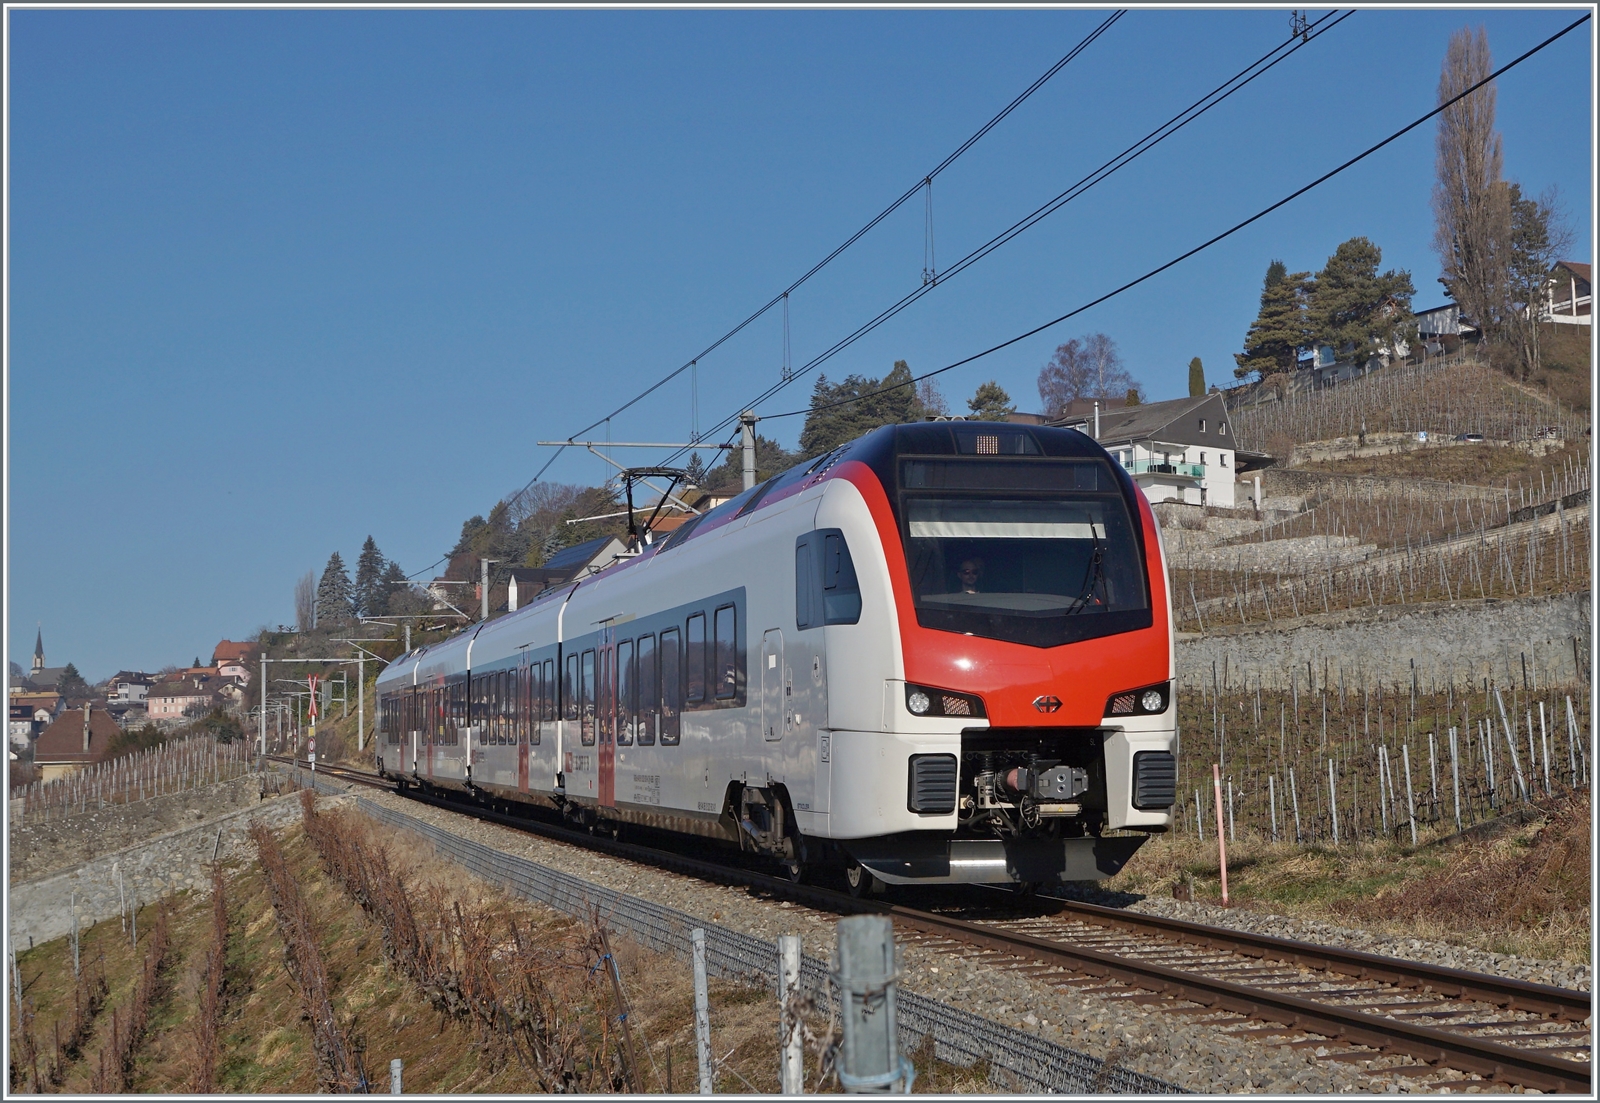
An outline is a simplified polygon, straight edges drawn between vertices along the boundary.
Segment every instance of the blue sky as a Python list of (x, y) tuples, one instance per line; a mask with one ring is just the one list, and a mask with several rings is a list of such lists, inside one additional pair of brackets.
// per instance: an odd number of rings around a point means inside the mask
[[(8, 649), (25, 666), (41, 621), (51, 664), (74, 661), (89, 678), (208, 656), (216, 640), (291, 621), (293, 580), (338, 550), (351, 562), (368, 533), (410, 572), (427, 567), (454, 543), (463, 520), (524, 484), (549, 456), (534, 441), (566, 437), (683, 361), (783, 287), (924, 174), (1100, 22), (1105, 11), (10, 11), (9, 20)], [(825, 365), (828, 376), (938, 367), (1058, 315), (1166, 260), (1319, 175), (1432, 106), (1447, 37), (1481, 22), (1501, 63), (1577, 18), (1570, 8), (1504, 11), (1361, 11), (1195, 124)], [(1189, 358), (1200, 355), (1213, 382), (1228, 379), (1270, 258), (1314, 271), (1344, 238), (1365, 234), (1414, 277), (1422, 307), (1442, 301), (1430, 246), (1431, 124), (1227, 242), (1071, 322), (941, 378), (954, 406), (993, 377), (1027, 410), (1038, 406), (1035, 377), (1057, 343), (1095, 330), (1110, 334), (1153, 399), (1184, 394)], [(1133, 10), (939, 178), (933, 191), (937, 260), (955, 259), (1287, 37), (1287, 11)], [(1534, 191), (1558, 186), (1577, 235), (1574, 259), (1591, 260), (1591, 31), (1580, 29), (1499, 81), (1506, 175)], [(912, 201), (790, 299), (793, 361), (801, 363), (922, 281), (925, 209)], [(698, 367), (699, 420), (709, 427), (779, 376), (782, 319), (772, 312)], [(612, 439), (687, 440), (692, 404), (687, 374), (610, 425)], [(595, 484), (607, 470), (593, 456), (568, 454), (546, 477)], [(765, 405), (773, 413), (805, 405), (810, 378)], [(792, 446), (799, 417), (761, 428)]]

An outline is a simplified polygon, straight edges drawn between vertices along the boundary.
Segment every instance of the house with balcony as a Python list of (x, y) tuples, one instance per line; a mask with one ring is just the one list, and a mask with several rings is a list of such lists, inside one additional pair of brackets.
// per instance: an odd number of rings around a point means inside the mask
[[(1126, 468), (1151, 502), (1168, 501), (1233, 508), (1239, 446), (1233, 435), (1232, 419), (1219, 391), (1205, 395), (1129, 407), (1118, 405), (1100, 409), (1096, 431), (1096, 416), (1070, 413), (1056, 420), (1057, 425), (1078, 429), (1094, 437)], [(1255, 460), (1257, 453), (1246, 453)]]
[(1540, 320), (1556, 324), (1592, 325), (1592, 289), (1590, 264), (1570, 261), (1557, 262), (1546, 284), (1546, 304)]

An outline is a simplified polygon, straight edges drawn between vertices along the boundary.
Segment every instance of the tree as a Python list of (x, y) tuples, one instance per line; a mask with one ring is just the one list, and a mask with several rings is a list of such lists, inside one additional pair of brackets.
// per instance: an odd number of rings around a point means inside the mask
[(1125, 399), (1125, 406), (1130, 407), (1139, 406), (1142, 402), (1142, 395), (1137, 387), (1133, 387), (1128, 390)]
[(316, 623), (326, 626), (331, 626), (348, 620), (352, 613), (352, 586), (341, 556), (336, 550), (331, 556), (317, 586), (315, 611)]
[(384, 604), (382, 595), (378, 590), (385, 563), (384, 559), (370, 534), (366, 539), (358, 557), (353, 596), (357, 613), (363, 615), (377, 615), (376, 610)]
[(800, 435), (800, 458), (817, 457), (882, 425), (915, 422), (925, 419), (925, 410), (920, 400), (907, 361), (895, 361), (892, 371), (880, 380), (853, 374), (837, 384), (829, 383), (826, 376), (819, 376), (814, 386), (810, 411)]
[(1257, 372), (1262, 377), (1281, 372), (1292, 372), (1296, 366), (1299, 350), (1312, 344), (1305, 311), (1311, 282), (1309, 272), (1288, 273), (1282, 260), (1274, 260), (1269, 264), (1263, 285), (1258, 316), (1247, 332), (1243, 353), (1235, 354), (1235, 376), (1240, 379)]
[(1383, 347), (1393, 348), (1410, 323), (1413, 287), (1409, 272), (1392, 270), (1380, 274), (1381, 249), (1363, 236), (1341, 243), (1314, 280), (1307, 305), (1307, 320), (1314, 343), (1330, 345), (1340, 357), (1348, 355), (1360, 363)]
[(57, 688), (59, 693), (67, 699), (79, 699), (90, 696), (91, 692), (90, 688), (75, 666), (69, 662), (64, 668)]
[(294, 604), (297, 626), (300, 631), (309, 631), (314, 627), (316, 582), (313, 572), (309, 571), (296, 581), (294, 589)]
[[(1502, 181), (1502, 145), (1495, 127), (1496, 87), (1491, 82), (1442, 111), (1436, 134), (1436, 180), (1431, 201), (1435, 219), (1434, 246), (1441, 263), (1441, 283), (1485, 338), (1498, 339), (1504, 328), (1506, 242), (1511, 232), (1511, 199)], [(1438, 90), (1438, 101), (1443, 104), (1489, 76), (1493, 68), (1486, 32), (1481, 25), (1476, 32), (1464, 27), (1451, 36), (1442, 66)]]
[(685, 470), (689, 483), (694, 486), (705, 486), (706, 472), (706, 467), (698, 451), (691, 454), (691, 456)]
[(1048, 417), (1060, 416), (1073, 401), (1084, 398), (1095, 398), (1107, 403), (1114, 397), (1124, 396), (1129, 389), (1140, 389), (1123, 364), (1114, 341), (1102, 332), (1071, 340), (1057, 348), (1053, 357), (1041, 370), (1038, 377), (1038, 389)]
[[(757, 484), (794, 465), (800, 457), (788, 451), (776, 442), (757, 433), (755, 441), (756, 478)], [(714, 490), (727, 490), (741, 487), (743, 476), (743, 450), (737, 447), (727, 451), (725, 461), (706, 474), (705, 487)]]
[(1541, 367), (1539, 318), (1546, 301), (1546, 287), (1556, 264), (1571, 243), (1571, 231), (1560, 215), (1554, 190), (1536, 198), (1524, 198), (1519, 185), (1512, 183), (1508, 187), (1511, 216), (1510, 254), (1507, 267), (1507, 340), (1515, 349), (1521, 376), (1525, 378)]
[(1189, 397), (1200, 397), (1206, 393), (1206, 386), (1203, 365), (1200, 357), (1193, 357), (1189, 364)]
[(987, 421), (1004, 421), (1016, 410), (1008, 394), (994, 379), (980, 385), (972, 398), (968, 400), (967, 405), (973, 419)]
[(934, 415), (941, 416), (949, 416), (949, 405), (938, 384), (937, 379), (925, 378), (917, 384), (917, 398), (923, 409), (925, 417)]

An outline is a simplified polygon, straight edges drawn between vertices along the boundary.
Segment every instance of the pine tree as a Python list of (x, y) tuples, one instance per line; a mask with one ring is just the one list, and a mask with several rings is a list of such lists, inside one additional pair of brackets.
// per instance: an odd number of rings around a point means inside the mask
[(1380, 274), (1381, 249), (1363, 236), (1341, 243), (1316, 278), (1307, 303), (1307, 319), (1315, 344), (1331, 346), (1340, 358), (1353, 357), (1359, 364), (1400, 335), (1411, 314), (1410, 303), (1414, 290), (1409, 272), (1392, 270)]
[(348, 620), (352, 614), (352, 586), (341, 556), (336, 550), (330, 557), (318, 585), (316, 595), (316, 623), (320, 626), (331, 626)]
[(1243, 353), (1233, 355), (1236, 362), (1235, 377), (1242, 378), (1258, 372), (1262, 378), (1277, 372), (1289, 372), (1295, 368), (1299, 350), (1312, 342), (1305, 313), (1310, 277), (1308, 272), (1288, 273), (1282, 260), (1272, 260), (1265, 277), (1258, 316), (1247, 332)]
[(1205, 375), (1201, 358), (1197, 356), (1191, 359), (1189, 366), (1189, 397), (1200, 397), (1206, 393)]
[(405, 573), (398, 563), (389, 560), (385, 565), (375, 590), (377, 595), (372, 607), (367, 614), (371, 616), (379, 616), (390, 615), (394, 607), (394, 599), (401, 594), (407, 579)]
[(1008, 394), (994, 379), (979, 386), (974, 395), (967, 403), (972, 419), (988, 421), (1004, 421), (1016, 410)]
[(377, 591), (384, 568), (385, 561), (373, 538), (370, 534), (363, 544), (358, 560), (354, 586), (354, 598), (356, 610), (361, 615), (373, 615), (375, 606), (380, 603), (380, 596)]
[(853, 374), (838, 384), (830, 384), (825, 376), (819, 376), (813, 390), (812, 407), (800, 436), (801, 459), (818, 456), (883, 425), (922, 421), (925, 415), (907, 361), (895, 361), (892, 371), (880, 380)]
[(706, 468), (700, 455), (697, 451), (692, 454), (688, 463), (685, 468), (689, 484), (696, 486), (705, 486)]
[(64, 668), (57, 687), (57, 692), (69, 700), (90, 696), (90, 688), (82, 677), (75, 665), (69, 662)]
[(1137, 387), (1130, 387), (1127, 393), (1125, 401), (1125, 406), (1130, 407), (1141, 405), (1143, 397)]

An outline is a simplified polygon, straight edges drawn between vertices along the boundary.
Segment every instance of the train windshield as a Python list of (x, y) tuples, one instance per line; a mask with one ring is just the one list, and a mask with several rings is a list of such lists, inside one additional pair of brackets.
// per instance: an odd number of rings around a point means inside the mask
[(1142, 551), (1120, 486), (1103, 460), (977, 460), (929, 458), (901, 462), (900, 518), (919, 625), (1038, 646), (1052, 646), (1150, 626), (1152, 622)]

